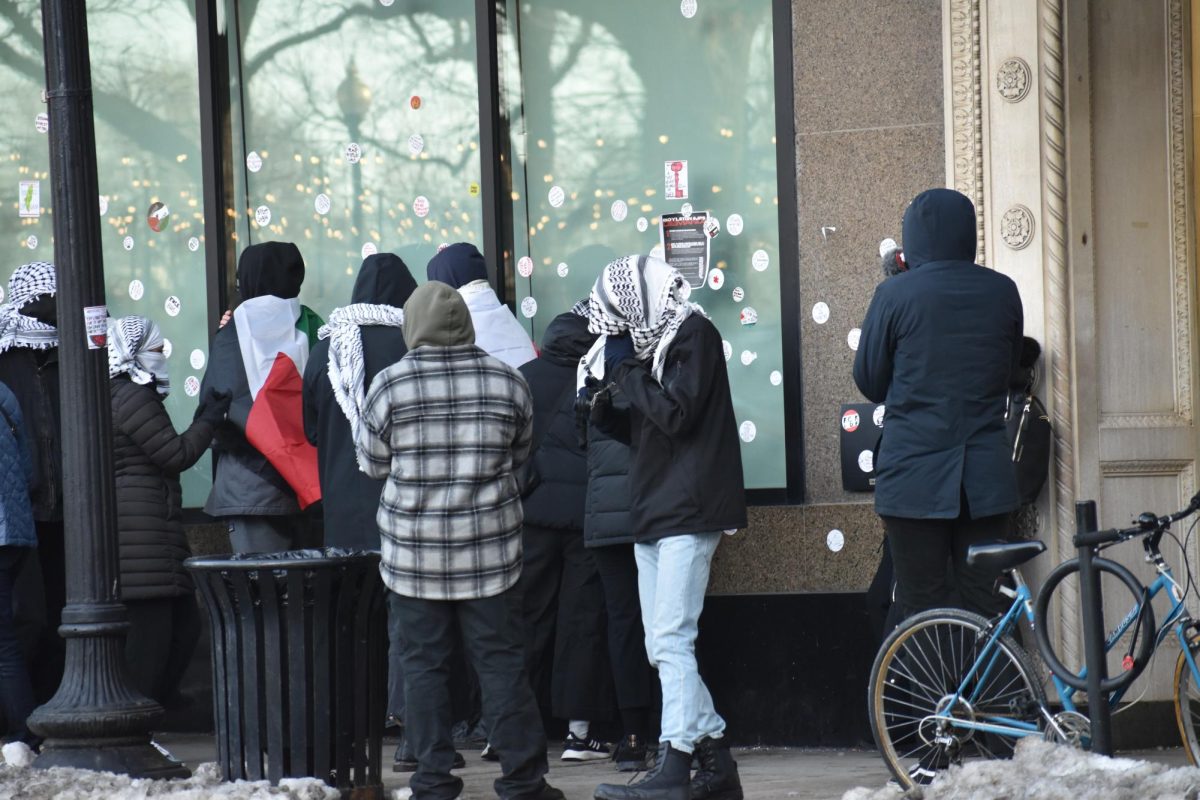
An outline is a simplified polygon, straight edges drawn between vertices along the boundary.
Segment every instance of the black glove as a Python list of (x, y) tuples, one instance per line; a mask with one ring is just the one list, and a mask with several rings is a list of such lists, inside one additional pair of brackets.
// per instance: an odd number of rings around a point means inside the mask
[(617, 364), (626, 359), (634, 357), (634, 349), (632, 340), (628, 332), (618, 335), (609, 335), (606, 340), (604, 352), (605, 376), (610, 381), (615, 378), (614, 371)]
[(208, 387), (202, 397), (193, 421), (204, 421), (215, 427), (225, 420), (232, 401), (232, 392), (220, 392), (213, 387)]

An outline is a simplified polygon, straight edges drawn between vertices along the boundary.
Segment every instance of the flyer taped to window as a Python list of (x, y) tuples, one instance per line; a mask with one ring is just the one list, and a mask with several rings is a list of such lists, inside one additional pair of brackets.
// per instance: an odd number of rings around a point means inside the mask
[(709, 216), (707, 212), (696, 212), (690, 215), (675, 213), (662, 214), (660, 220), (660, 236), (666, 262), (681, 273), (693, 288), (701, 288), (705, 283), (709, 260), (710, 237), (705, 229)]

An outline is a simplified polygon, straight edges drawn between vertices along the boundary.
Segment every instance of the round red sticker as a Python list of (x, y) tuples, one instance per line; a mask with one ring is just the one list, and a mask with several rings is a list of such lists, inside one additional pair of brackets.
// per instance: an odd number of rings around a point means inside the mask
[(841, 423), (843, 428), (846, 432), (854, 432), (860, 426), (860, 416), (858, 412), (852, 409), (844, 412)]

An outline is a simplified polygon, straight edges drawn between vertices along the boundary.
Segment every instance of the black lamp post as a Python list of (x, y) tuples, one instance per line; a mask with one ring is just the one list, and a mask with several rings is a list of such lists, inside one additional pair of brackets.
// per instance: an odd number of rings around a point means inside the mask
[(122, 655), (128, 615), (117, 593), (118, 552), (112, 458), (110, 402), (106, 349), (89, 347), (85, 309), (105, 306), (100, 221), (96, 207), (98, 187), (85, 3), (74, 0), (42, 0), (49, 126), (59, 335), (67, 595), (60, 632), (66, 640), (66, 672), (55, 696), (31, 715), (28, 726), (47, 740), (34, 766), (41, 768), (64, 766), (111, 771), (141, 777), (185, 777), (189, 771), (151, 745), (149, 731), (163, 709), (128, 686)]
[[(371, 89), (360, 79), (353, 56), (347, 66), (347, 74), (337, 90), (337, 102), (342, 113), (352, 142), (360, 143), (361, 125), (370, 109), (372, 98)], [(353, 201), (352, 210), (352, 223), (360, 239), (364, 234), (364, 227), (362, 209), (362, 178), (360, 165), (353, 165), (352, 178)]]

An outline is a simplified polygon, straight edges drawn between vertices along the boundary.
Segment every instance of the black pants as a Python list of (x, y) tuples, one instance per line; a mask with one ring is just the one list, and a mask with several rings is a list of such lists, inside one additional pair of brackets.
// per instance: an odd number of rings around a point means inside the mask
[(901, 607), (902, 620), (930, 608), (956, 607), (991, 616), (1005, 607), (1008, 602), (993, 591), (998, 574), (966, 564), (967, 549), (973, 544), (1010, 539), (1011, 515), (1003, 514), (971, 519), (964, 496), (961, 505), (962, 511), (957, 519), (917, 519), (883, 516), (892, 557), (896, 580), (896, 601)]
[(397, 595), (390, 608), (396, 612), (401, 641), (406, 701), (406, 733), (420, 765), (410, 781), (414, 800), (455, 800), (462, 790), (463, 780), (451, 774), (455, 751), (451, 735), (452, 717), (450, 686), (456, 624), (469, 660), (478, 675), (490, 743), (500, 757), (503, 774), (493, 785), (501, 800), (517, 800), (540, 791), (548, 768), (545, 735), (525, 670), (520, 593), (511, 589), (499, 595), (483, 599), (452, 601), (421, 600)]
[(145, 696), (165, 705), (171, 704), (178, 690), (196, 647), (201, 630), (200, 618), (194, 594), (167, 597), (124, 601), (128, 612), (130, 625), (125, 644), (125, 662), (134, 687)]
[(606, 628), (603, 589), (595, 561), (584, 546), (582, 532), (551, 530), (526, 525), (523, 532), (523, 566), (518, 588), (523, 598), (523, 614), (526, 624), (526, 665), (535, 697), (543, 697), (548, 684), (551, 716), (566, 720), (596, 721), (609, 719), (614, 706), (612, 680), (606, 653)]
[[(653, 687), (657, 682), (653, 675), (648, 661), (639, 599), (637, 569), (632, 543), (593, 548), (589, 550), (597, 566), (602, 583), (607, 615), (608, 649), (618, 706), (622, 711), (623, 718), (629, 718), (629, 711), (637, 711), (646, 717), (653, 702)], [(648, 735), (646, 730), (625, 730), (626, 734)]]
[(66, 596), (64, 525), (62, 521), (40, 521), (35, 521), (38, 543), (36, 551), (26, 558), (17, 577), (13, 595), (15, 628), (28, 656), (35, 698), (38, 704), (45, 703), (55, 694), (63, 676), (65, 661), (65, 640), (58, 634)]

